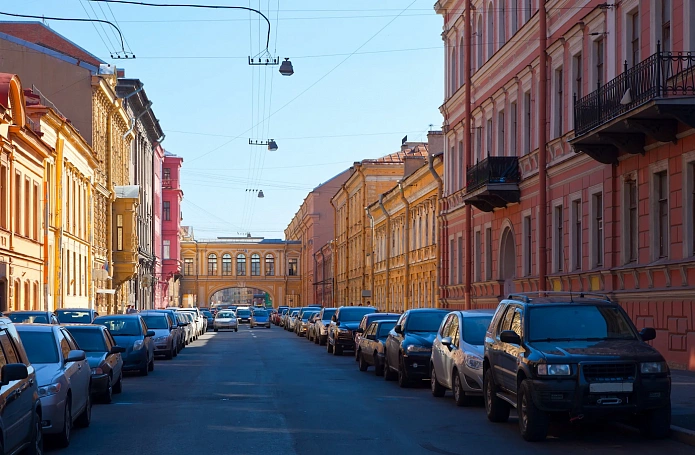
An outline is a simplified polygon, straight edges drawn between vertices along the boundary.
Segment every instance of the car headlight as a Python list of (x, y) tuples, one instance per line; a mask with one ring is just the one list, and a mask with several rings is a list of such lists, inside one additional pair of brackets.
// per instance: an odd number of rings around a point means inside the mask
[(540, 364), (537, 368), (538, 375), (543, 376), (567, 376), (571, 375), (571, 369), (570, 365), (566, 364)]
[(468, 354), (466, 357), (465, 362), (468, 367), (472, 369), (479, 370), (483, 369), (483, 359), (480, 357), (476, 355)]
[(103, 370), (101, 368), (97, 367), (91, 369), (91, 374), (103, 374)]
[(169, 336), (162, 336), (155, 338), (155, 340), (154, 341), (158, 343), (163, 343), (167, 341), (168, 337)]
[(663, 373), (667, 371), (667, 366), (665, 362), (646, 362), (640, 364), (640, 370), (642, 374), (648, 374)]
[(432, 348), (423, 346), (415, 345), (411, 345), (407, 347), (407, 352), (409, 353), (413, 353), (430, 352)]
[(60, 382), (46, 385), (40, 386), (38, 387), (38, 391), (39, 397), (45, 397), (54, 395), (60, 392), (62, 386)]
[(138, 350), (142, 348), (144, 343), (143, 340), (136, 340), (133, 345), (133, 351)]

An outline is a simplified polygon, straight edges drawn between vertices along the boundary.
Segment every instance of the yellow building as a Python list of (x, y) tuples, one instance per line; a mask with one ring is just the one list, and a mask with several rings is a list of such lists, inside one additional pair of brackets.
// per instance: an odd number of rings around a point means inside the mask
[(335, 306), (345, 305), (372, 304), (372, 278), (371, 261), (367, 260), (372, 248), (372, 239), (371, 226), (365, 209), (378, 199), (379, 195), (389, 190), (403, 177), (405, 170), (414, 166), (418, 168), (427, 155), (427, 147), (425, 143), (403, 143), (401, 151), (376, 159), (369, 159), (354, 163), (349, 177), (331, 200), (335, 213), (335, 245), (333, 253)]
[(371, 203), (366, 211), (373, 226), (373, 250), (370, 255), (372, 271), (373, 305), (384, 311), (395, 311), (400, 312), (412, 308), (439, 306), (438, 284), (438, 272), (439, 254), (437, 237), (439, 204), (442, 188), (443, 161), (441, 153), (435, 156), (431, 154), (427, 161), (423, 160), (420, 167), (408, 175), (409, 169), (398, 184), (379, 196), (376, 202)]
[(40, 309), (46, 308), (42, 290), (45, 254), (44, 247), (43, 215), (44, 209), (44, 162), (50, 155), (50, 149), (39, 139), (38, 126), (27, 120), (24, 93), (19, 79), (15, 74), (0, 73), (0, 311)]

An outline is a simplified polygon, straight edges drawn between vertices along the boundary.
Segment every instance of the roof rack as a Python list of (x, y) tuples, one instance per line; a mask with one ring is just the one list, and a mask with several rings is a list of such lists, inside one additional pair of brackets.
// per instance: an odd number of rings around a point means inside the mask
[(587, 292), (579, 291), (581, 292), (563, 291), (532, 291), (534, 292), (516, 293), (510, 293), (507, 298), (521, 300), (525, 303), (530, 303), (532, 298), (532, 297), (539, 298), (551, 296), (568, 296), (572, 301), (575, 297), (584, 299), (587, 298), (591, 298), (601, 300), (611, 301), (607, 294), (592, 292)]

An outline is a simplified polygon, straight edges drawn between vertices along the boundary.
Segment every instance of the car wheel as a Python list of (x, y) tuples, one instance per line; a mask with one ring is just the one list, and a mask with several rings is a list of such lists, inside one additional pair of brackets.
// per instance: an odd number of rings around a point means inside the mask
[(662, 439), (668, 437), (670, 433), (671, 417), (671, 407), (670, 403), (665, 407), (650, 411), (641, 417), (639, 428), (643, 436), (652, 439)]
[(217, 328), (212, 329), (215, 331), (213, 332), (218, 332), (219, 329)]
[(118, 394), (122, 393), (122, 371), (119, 375), (119, 377), (113, 388), (113, 392), (116, 394)]
[(75, 423), (77, 427), (86, 428), (90, 426), (91, 421), (92, 407), (91, 396), (88, 394), (86, 403), (85, 408), (78, 418), (77, 418)]
[(359, 352), (358, 350), (358, 360), (359, 370), (362, 371), (367, 371), (369, 366), (369, 365), (365, 360), (363, 355), (360, 350)]
[(238, 332), (238, 328), (235, 328), (234, 331), (237, 332)]
[(167, 360), (171, 360), (174, 356), (173, 351), (174, 349), (173, 346), (167, 354), (165, 354), (165, 359)]
[(107, 389), (104, 392), (101, 397), (101, 399), (102, 403), (109, 404), (112, 402), (113, 390), (113, 377), (109, 376)]
[(27, 451), (27, 455), (43, 455), (43, 441), (44, 443), (42, 428), (41, 420), (42, 420), (38, 410), (35, 410), (34, 413), (32, 427), (32, 433), (31, 444)]
[(333, 351), (334, 356), (342, 356), (343, 352), (343, 348), (341, 346), (335, 345), (334, 344)]
[(327, 349), (327, 353), (331, 354), (332, 352), (333, 354), (333, 347), (330, 342), (330, 340), (327, 340), (326, 343)]
[(320, 334), (319, 336), (318, 334), (314, 336), (313, 339), (314, 344), (320, 345)]
[(458, 407), (469, 406), (472, 404), (472, 397), (466, 394), (463, 388), (461, 381), (459, 372), (456, 370), (454, 370), (452, 375), (454, 379), (453, 388), (453, 392), (455, 403)]
[(390, 367), (390, 365), (388, 359), (388, 355), (385, 354), (384, 365), (384, 377), (385, 381), (392, 381), (396, 379), (396, 375)]
[(148, 371), (150, 372), (154, 371), (155, 364), (154, 357), (154, 355), (150, 362), (148, 366)]
[(432, 396), (437, 397), (442, 397), (445, 395), (446, 389), (439, 383), (434, 366), (433, 364), (431, 367), (430, 379)]
[(69, 395), (64, 408), (64, 425), (61, 433), (56, 436), (56, 443), (59, 447), (64, 448), (69, 446), (71, 434), (72, 424), (71, 402), (71, 398)]
[(489, 369), (484, 372), (483, 396), (484, 395), (485, 406), (488, 419), (492, 422), (504, 422), (508, 421), (510, 410), (509, 404), (497, 396), (497, 386), (495, 385), (491, 370)]
[(149, 365), (148, 363), (146, 364), (141, 369), (140, 367), (139, 374), (142, 376), (147, 376), (149, 373)]
[(410, 386), (410, 380), (408, 379), (402, 359), (399, 359), (398, 374), (398, 383), (399, 387), (404, 388), (406, 388)]
[(376, 376), (383, 376), (384, 374), (384, 367), (379, 360), (378, 353), (375, 351), (373, 354), (375, 373)]
[(527, 441), (540, 441), (545, 440), (548, 430), (548, 415), (536, 407), (531, 396), (531, 387), (528, 380), (523, 380), (518, 391), (517, 396), (518, 403), (517, 406), (518, 418), (521, 435)]

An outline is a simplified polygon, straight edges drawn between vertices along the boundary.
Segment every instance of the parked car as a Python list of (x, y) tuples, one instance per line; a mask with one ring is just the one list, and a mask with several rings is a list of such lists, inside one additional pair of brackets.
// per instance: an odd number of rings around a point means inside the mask
[(214, 316), (212, 312), (208, 310), (201, 310), (201, 312), (206, 319), (207, 321), (206, 327), (206, 331), (211, 330), (213, 329)]
[(296, 322), (296, 318), (299, 313), (300, 309), (299, 308), (295, 308), (290, 310), (286, 316), (285, 324), (284, 326), (285, 330), (292, 331), (294, 331), (295, 324)]
[(316, 323), (320, 315), (320, 311), (317, 311), (310, 316), (308, 320), (306, 337), (309, 342), (314, 342), (315, 336), (316, 338), (315, 331)]
[(269, 329), (271, 328), (271, 323), (269, 317), (268, 311), (264, 309), (254, 309), (253, 313), (250, 319), (250, 328), (260, 327), (265, 327)]
[(315, 323), (314, 330), (316, 334), (315, 343), (321, 346), (325, 345), (326, 343), (328, 331), (328, 326), (330, 325), (332, 316), (334, 315), (337, 310), (336, 308), (323, 308), (320, 312), (318, 317)]
[(179, 324), (181, 324), (183, 330), (184, 340), (184, 345), (190, 344), (194, 339), (195, 326), (194, 325), (192, 316), (186, 313), (176, 312), (176, 316), (178, 320)]
[(88, 427), (91, 420), (91, 404), (90, 389), (91, 371), (84, 351), (80, 349), (76, 341), (64, 327), (56, 325), (26, 324), (18, 324), (16, 328), (28, 355), (29, 360), (36, 369), (36, 380), (38, 384), (38, 395), (41, 399), (42, 418), (42, 430), (44, 434), (53, 437), (59, 446), (65, 447), (69, 445), (72, 433), (73, 424), (79, 427)]
[(144, 319), (148, 330), (154, 331), (154, 335), (152, 339), (154, 343), (154, 356), (160, 355), (170, 360), (178, 354), (175, 337), (173, 331), (174, 325), (167, 315), (156, 311), (142, 311), (138, 314)]
[(15, 311), (3, 314), (8, 317), (13, 323), (31, 323), (54, 324), (60, 324), (55, 313), (47, 311)]
[(217, 314), (213, 322), (213, 328), (216, 333), (220, 330), (234, 330), (236, 333), (238, 330), (238, 324), (237, 317), (234, 311), (230, 310), (220, 310)]
[(646, 342), (657, 337), (654, 328), (637, 329), (621, 306), (604, 296), (547, 292), (542, 294), (525, 294), (511, 295), (500, 303), (485, 336), (483, 372), (484, 378), (483, 394), (488, 419), (494, 422), (507, 422), (511, 406), (517, 409), (520, 432), (525, 441), (545, 440), (551, 415), (561, 413), (573, 419), (610, 416), (611, 420), (623, 418), (636, 421), (645, 437), (664, 438), (670, 433), (671, 404), (670, 399), (671, 381), (669, 369), (662, 355)]
[(472, 404), (472, 396), (482, 396), (483, 378), (483, 349), (485, 334), (494, 314), (494, 310), (452, 311), (442, 322), (439, 330), (433, 343), (430, 366), (430, 380), (432, 394), (436, 397), (442, 397), (447, 390), (452, 390), (456, 406), (466, 406)]
[(384, 319), (371, 322), (360, 338), (356, 349), (359, 367), (360, 371), (367, 371), (369, 366), (374, 366), (376, 376), (382, 376), (384, 371), (384, 343), (390, 331), (395, 325), (397, 319)]
[(365, 314), (373, 313), (377, 311), (375, 307), (349, 306), (341, 306), (332, 317), (327, 333), (327, 352), (336, 355), (342, 355), (344, 350), (348, 350), (352, 351), (355, 349), (354, 334), (354, 330), (358, 327), (361, 320)]
[(116, 315), (102, 316), (94, 320), (94, 324), (99, 324), (108, 328), (116, 343), (126, 349), (123, 358), (124, 363), (123, 368), (124, 371), (137, 371), (143, 376), (154, 370), (154, 343), (152, 339), (155, 335), (154, 331), (147, 328), (146, 324), (143, 319), (139, 314), (128, 314), (124, 315)]
[(410, 309), (403, 313), (398, 320), (396, 325), (390, 332), (385, 343), (384, 376), (386, 380), (398, 379), (399, 386), (406, 387), (415, 381), (429, 379), (429, 368), (433, 341), (444, 317), (448, 314), (448, 310), (429, 308)]
[(176, 342), (177, 348), (177, 353), (181, 351), (185, 347), (186, 343), (186, 332), (184, 322), (180, 321), (177, 315), (178, 314), (176, 311), (169, 309), (160, 309), (156, 310), (151, 310), (149, 311), (159, 312), (167, 314), (172, 323), (172, 327), (171, 331), (173, 335)]
[(305, 311), (299, 313), (295, 327), (295, 332), (298, 336), (303, 337), (301, 336), (306, 336), (309, 324), (309, 319), (313, 316), (319, 312), (314, 309)]
[(282, 317), (289, 308), (288, 306), (279, 306), (276, 313), (274, 313), (274, 318), (273, 316), (272, 321), (275, 325), (280, 326)]
[(250, 323), (251, 317), (251, 313), (250, 309), (246, 308), (238, 308), (236, 312), (237, 318), (239, 324), (244, 323)]
[(0, 362), (1, 366), (0, 371), (0, 434), (4, 448), (4, 453), (13, 454), (25, 451), (30, 455), (43, 455), (42, 408), (37, 381), (37, 373), (35, 367), (30, 362), (22, 342), (14, 325), (9, 318), (0, 317)]
[(118, 346), (106, 327), (99, 325), (79, 325), (69, 325), (65, 327), (85, 353), (91, 370), (91, 385), (90, 392), (92, 397), (105, 403), (111, 403), (113, 394), (122, 393), (123, 365), (122, 355), (126, 350), (123, 346)]
[(195, 340), (201, 335), (205, 333), (207, 321), (199, 311), (196, 307), (188, 308), (181, 308), (175, 307), (174, 309), (179, 312), (190, 313), (193, 317), (193, 321), (195, 328)]
[[(358, 345), (362, 334), (366, 329), (369, 324), (374, 321), (379, 320), (396, 320), (400, 317), (401, 313), (384, 313), (377, 312), (373, 313), (365, 314), (360, 322), (359, 326), (355, 329), (354, 333), (355, 339), (355, 346)], [(358, 361), (357, 350), (356, 348), (355, 353), (355, 360)]]
[(92, 309), (78, 308), (60, 308), (55, 310), (55, 313), (58, 319), (61, 324), (77, 324), (75, 323), (89, 324), (93, 322), (95, 318), (99, 316), (98, 312)]

